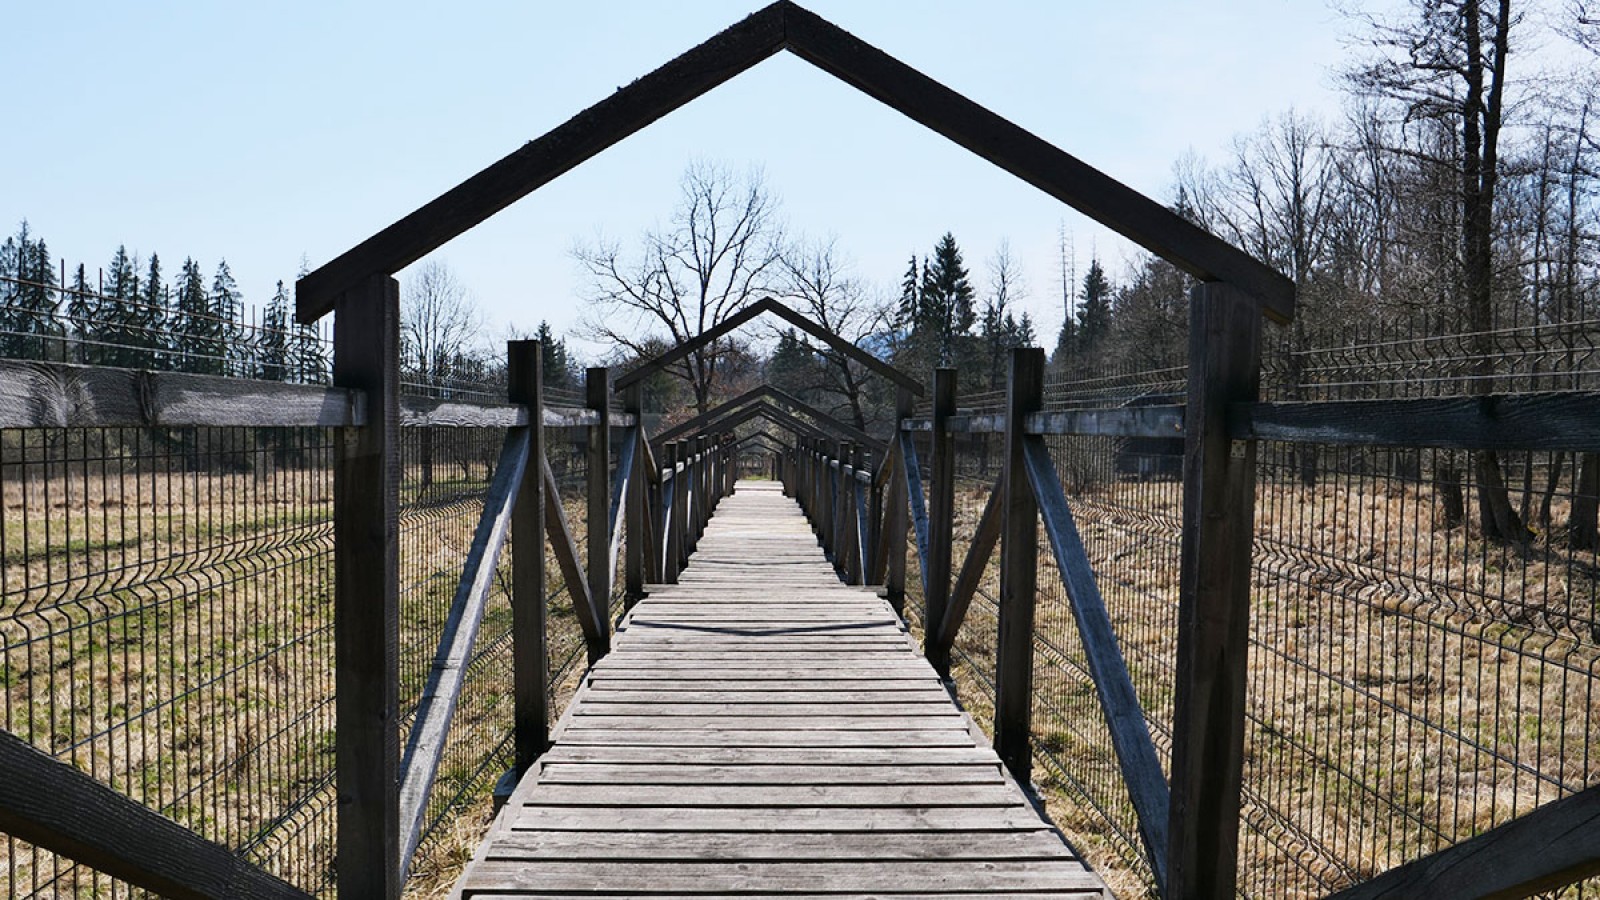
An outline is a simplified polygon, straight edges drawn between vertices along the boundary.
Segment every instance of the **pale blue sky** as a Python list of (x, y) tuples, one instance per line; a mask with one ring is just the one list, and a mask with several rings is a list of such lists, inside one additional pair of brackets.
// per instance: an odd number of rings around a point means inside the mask
[[(8, 133), (0, 140), (0, 228), (9, 233), (23, 216), (67, 260), (102, 267), (118, 243), (162, 257), (168, 273), (191, 254), (209, 271), (226, 256), (250, 302), (266, 300), (276, 279), (292, 280), (302, 255), (319, 265), (503, 155), (759, 7), (758, 0), (579, 3), (410, 2), (124, 3), (54, 0), (7, 7), (0, 71)], [(560, 333), (576, 325), (584, 283), (569, 254), (573, 243), (603, 233), (627, 241), (670, 214), (683, 166), (695, 157), (763, 167), (793, 231), (836, 236), (861, 276), (892, 291), (911, 253), (926, 253), (943, 231), (953, 230), (981, 287), (987, 260), (1003, 238), (1023, 264), (1031, 290), (1026, 301), (1048, 346), (1061, 319), (1056, 252), (1059, 223), (1072, 231), (1081, 267), (1093, 247), (1117, 276), (1132, 250), (1061, 205), (790, 56), (782, 54), (568, 174), (440, 251), (485, 309), (488, 339), (547, 318)], [(1347, 25), (1320, 0), (918, 3), (811, 0), (803, 5), (1139, 190), (1166, 199), (1174, 161), (1188, 151), (1221, 159), (1233, 136), (1292, 106), (1331, 117), (1340, 109), (1333, 77)]]

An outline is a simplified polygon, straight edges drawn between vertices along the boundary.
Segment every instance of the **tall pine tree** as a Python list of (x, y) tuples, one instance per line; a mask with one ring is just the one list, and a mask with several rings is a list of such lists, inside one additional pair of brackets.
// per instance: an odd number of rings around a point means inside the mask
[(257, 361), (255, 377), (279, 382), (287, 379), (289, 370), (291, 345), (289, 314), (290, 300), (284, 281), (278, 280), (274, 296), (269, 301), (263, 314), (261, 331), (256, 343)]
[(251, 348), (247, 346), (243, 330), (239, 325), (243, 300), (230, 269), (225, 259), (220, 261), (214, 276), (209, 296), (209, 311), (219, 335), (221, 368), (222, 374), (236, 374), (248, 376), (251, 370)]
[(173, 317), (175, 363), (183, 371), (207, 374), (223, 374), (226, 370), (224, 337), (225, 333), (221, 323), (212, 315), (210, 300), (199, 264), (191, 258), (186, 258), (181, 268)]
[(45, 241), (32, 236), (28, 223), (24, 219), (15, 238), (8, 238), (0, 248), (0, 338), (0, 355), (14, 358), (59, 360), (63, 358), (64, 348), (61, 340), (64, 330), (56, 317), (57, 299), (57, 276)]

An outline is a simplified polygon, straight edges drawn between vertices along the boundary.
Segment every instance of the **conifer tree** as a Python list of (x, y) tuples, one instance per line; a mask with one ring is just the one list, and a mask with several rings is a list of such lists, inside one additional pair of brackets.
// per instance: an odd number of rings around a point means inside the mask
[(137, 319), (142, 339), (140, 345), (145, 354), (144, 367), (165, 368), (171, 347), (165, 288), (158, 254), (152, 252), (147, 272), (138, 301)]
[(236, 282), (225, 259), (220, 261), (214, 276), (209, 296), (209, 312), (218, 336), (218, 351), (217, 356), (222, 374), (250, 374), (250, 348), (246, 345), (243, 330), (239, 325), (243, 299)]
[(289, 296), (284, 281), (279, 280), (274, 294), (263, 313), (261, 333), (257, 342), (257, 363), (255, 377), (266, 380), (281, 381), (286, 380), (290, 365)]
[(64, 332), (56, 317), (57, 295), (57, 278), (45, 240), (32, 238), (28, 223), (24, 220), (15, 239), (9, 237), (0, 249), (0, 276), (6, 279), (0, 286), (0, 356), (27, 359), (61, 359), (63, 352), (61, 337)]
[(956, 364), (976, 319), (973, 303), (974, 292), (958, 246), (952, 234), (947, 231), (936, 244), (932, 259), (925, 265), (921, 284), (920, 319), (936, 338), (937, 356), (940, 365)]
[(129, 254), (124, 245), (119, 245), (107, 269), (101, 296), (90, 313), (96, 340), (88, 349), (87, 361), (93, 364), (140, 368), (149, 358), (142, 350), (145, 338), (139, 309), (140, 293), (136, 259)]
[(545, 387), (566, 390), (575, 389), (571, 360), (563, 340), (555, 336), (547, 321), (541, 321), (536, 334), (541, 349), (541, 363)]
[(1091, 261), (1083, 282), (1077, 329), (1077, 338), (1082, 355), (1091, 356), (1101, 350), (1112, 326), (1112, 291), (1110, 281), (1096, 258)]
[(81, 364), (90, 362), (99, 339), (98, 316), (99, 300), (95, 288), (88, 283), (85, 264), (80, 263), (75, 272), (67, 305), (67, 328), (71, 335), (69, 340), (76, 346), (70, 360)]
[(184, 371), (207, 374), (223, 374), (226, 370), (223, 325), (213, 317), (210, 302), (200, 267), (192, 258), (186, 258), (181, 268), (173, 317), (175, 363)]

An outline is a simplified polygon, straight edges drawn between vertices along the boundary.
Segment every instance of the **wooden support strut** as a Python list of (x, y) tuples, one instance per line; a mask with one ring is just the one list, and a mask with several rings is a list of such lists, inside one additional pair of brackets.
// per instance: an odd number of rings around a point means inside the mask
[(399, 283), (386, 275), (375, 275), (340, 296), (336, 306), (333, 375), (335, 386), (363, 392), (367, 399), (367, 426), (335, 431), (334, 487), (336, 728), (335, 747), (338, 806), (338, 889), (346, 897), (398, 898), (401, 892), (399, 846), (399, 524), (400, 443), (399, 436)]
[(907, 542), (910, 520), (906, 470), (907, 460), (903, 447), (902, 422), (912, 413), (914, 398), (909, 391), (901, 390), (896, 392), (895, 419), (887, 485), (885, 533), (886, 556), (885, 585), (886, 598), (898, 615), (904, 616), (906, 581), (906, 562)]
[(1037, 538), (1038, 506), (1028, 478), (1020, 476), (1025, 467), (1023, 422), (1026, 416), (1042, 407), (1045, 354), (1040, 348), (1020, 348), (1012, 351), (1007, 395), (1004, 470), (1009, 473), (1002, 487), (1002, 534), (999, 597), (999, 634), (997, 639), (995, 677), (995, 751), (1020, 784), (1028, 784), (1031, 765), (1030, 725), (1033, 700), (1032, 688), (1038, 542)]
[(508, 397), (529, 408), (528, 459), (518, 493), (512, 521), (513, 558), (511, 587), (515, 765), (519, 777), (550, 745), (550, 714), (548, 698), (548, 651), (546, 628), (545, 480), (543, 474), (545, 455), (542, 419), (542, 353), (538, 341), (513, 341), (508, 343)]
[(1235, 896), (1242, 770), (1255, 467), (1255, 442), (1242, 442), (1242, 453), (1236, 454), (1227, 427), (1228, 406), (1256, 400), (1260, 370), (1260, 311), (1250, 297), (1225, 283), (1203, 283), (1191, 294), (1178, 635), (1171, 773), (1169, 897), (1223, 899)]

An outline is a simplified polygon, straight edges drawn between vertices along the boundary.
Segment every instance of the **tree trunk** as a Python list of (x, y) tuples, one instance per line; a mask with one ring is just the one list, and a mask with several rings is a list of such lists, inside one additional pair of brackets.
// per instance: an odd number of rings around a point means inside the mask
[(1452, 530), (1461, 526), (1465, 519), (1465, 504), (1462, 485), (1462, 475), (1455, 462), (1453, 454), (1441, 453), (1435, 460), (1433, 471), (1433, 482), (1435, 491), (1441, 506), (1442, 523), (1443, 530)]
[(1600, 453), (1587, 452), (1582, 455), (1574, 488), (1568, 523), (1568, 541), (1571, 548), (1578, 551), (1600, 552)]
[(1508, 488), (1503, 477), (1497, 454), (1493, 451), (1474, 451), (1473, 456), (1474, 470), (1477, 480), (1480, 520), (1484, 537), (1495, 542), (1526, 545), (1532, 536), (1509, 500)]
[(1552, 514), (1551, 509), (1554, 496), (1563, 475), (1566, 457), (1566, 453), (1557, 453), (1553, 455), (1551, 469), (1541, 498), (1538, 521), (1541, 530), (1548, 534), (1552, 526)]

